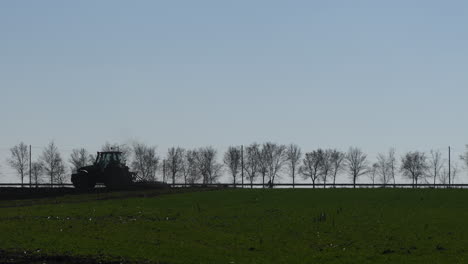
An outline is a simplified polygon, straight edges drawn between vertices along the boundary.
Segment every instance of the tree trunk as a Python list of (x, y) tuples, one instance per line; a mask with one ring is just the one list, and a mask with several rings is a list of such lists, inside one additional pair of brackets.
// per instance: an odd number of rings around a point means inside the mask
[(295, 187), (295, 178), (294, 171), (292, 176), (293, 180), (293, 190)]

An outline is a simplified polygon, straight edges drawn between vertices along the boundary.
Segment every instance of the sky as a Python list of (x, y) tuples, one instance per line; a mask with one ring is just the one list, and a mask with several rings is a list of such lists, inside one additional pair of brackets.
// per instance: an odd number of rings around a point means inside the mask
[(0, 1), (0, 174), (0, 181), (13, 181), (17, 179), (5, 161), (10, 147), (22, 141), (33, 146), (34, 158), (53, 139), (66, 159), (73, 148), (84, 147), (94, 153), (106, 142), (130, 143), (136, 141), (157, 146), (161, 156), (172, 146), (191, 148), (210, 145), (222, 151), (228, 146), (270, 141), (286, 144), (297, 143), (306, 152), (320, 147), (346, 150), (351, 146), (358, 146), (372, 157), (394, 146), (399, 155), (411, 150), (428, 151), (435, 148), (446, 154), (448, 146), (452, 146), (455, 157), (463, 152), (468, 141), (468, 123), (463, 119), (468, 111), (468, 74), (468, 2), (420, 0), (366, 1), (329, 0), (325, 1), (243, 1), (118, 1), (114, 0), (88, 1)]

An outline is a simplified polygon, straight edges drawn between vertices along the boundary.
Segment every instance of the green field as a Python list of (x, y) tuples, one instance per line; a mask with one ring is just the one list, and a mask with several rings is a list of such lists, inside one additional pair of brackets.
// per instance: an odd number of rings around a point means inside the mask
[(106, 200), (96, 200), (96, 195), (77, 195), (28, 201), (2, 201), (0, 205), (0, 248), (4, 254), (46, 255), (53, 256), (69, 255), (100, 261), (111, 261), (165, 263), (468, 263), (468, 190), (426, 189), (332, 189), (234, 190), (222, 190), (132, 197), (115, 195)]

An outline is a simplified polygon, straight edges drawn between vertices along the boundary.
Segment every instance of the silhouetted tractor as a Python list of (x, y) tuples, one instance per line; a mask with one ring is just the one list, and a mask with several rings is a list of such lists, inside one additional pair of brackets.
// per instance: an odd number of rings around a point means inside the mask
[(126, 187), (132, 184), (134, 173), (130, 172), (128, 167), (122, 159), (122, 152), (114, 151), (110, 151), (106, 152), (98, 152), (96, 159), (93, 165), (82, 167), (76, 173), (71, 175), (71, 180), (75, 188), (80, 189), (90, 189), (94, 188), (96, 184), (103, 184), (109, 188), (119, 188)]

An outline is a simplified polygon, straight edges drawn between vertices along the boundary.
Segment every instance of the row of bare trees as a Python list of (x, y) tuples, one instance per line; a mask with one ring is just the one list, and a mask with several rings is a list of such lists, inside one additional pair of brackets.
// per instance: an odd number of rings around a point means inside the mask
[[(339, 174), (346, 173), (355, 186), (361, 176), (367, 175), (374, 184), (378, 183), (382, 185), (396, 184), (396, 178), (398, 173), (416, 184), (423, 182), (427, 184), (431, 182), (446, 184), (452, 183), (458, 172), (456, 163), (452, 164), (451, 173), (449, 173), (440, 151), (431, 151), (429, 158), (423, 152), (410, 152), (402, 156), (399, 164), (395, 149), (391, 149), (386, 153), (378, 153), (376, 163), (370, 163), (365, 153), (360, 148), (352, 147), (345, 153), (335, 149), (319, 149), (303, 154), (299, 146), (292, 144), (286, 146), (270, 142), (262, 144), (254, 143), (245, 147), (241, 146), (229, 146), (223, 157), (223, 162), (231, 181), (234, 186), (240, 183), (243, 187), (246, 182), (253, 187), (253, 182), (258, 182), (259, 177), (263, 186), (274, 184), (278, 177), (288, 173), (292, 180), (294, 188), (297, 174), (306, 180), (311, 180), (313, 187), (320, 183), (324, 185), (332, 183), (334, 185)], [(168, 168), (172, 183), (176, 183), (179, 175), (186, 175), (187, 164), (191, 164), (191, 181), (184, 177), (184, 183), (188, 184), (197, 182), (195, 175), (201, 175), (197, 170), (199, 162), (196, 158), (204, 149), (189, 151), (179, 148), (171, 148), (165, 161)], [(210, 161), (214, 162), (210, 167), (216, 168), (216, 179), (221, 173), (221, 165), (215, 163), (216, 150), (211, 149)], [(213, 183), (204, 176), (202, 183)], [(192, 162), (188, 162), (189, 155), (193, 157)]]
[[(376, 162), (370, 164), (365, 153), (362, 152), (359, 148), (351, 147), (346, 154), (336, 150), (325, 150), (319, 149), (306, 154), (303, 160), (303, 164), (299, 169), (300, 173), (304, 175), (304, 178), (311, 178), (314, 188), (316, 181), (322, 181), (325, 185), (327, 182), (327, 177), (332, 177), (334, 185), (337, 173), (342, 172), (346, 172), (355, 187), (359, 176), (367, 175), (374, 185), (378, 183), (382, 185), (396, 184), (396, 176), (399, 171), (404, 178), (411, 180), (414, 186), (422, 182), (426, 184), (431, 183), (435, 185), (438, 182), (442, 184), (451, 184), (458, 173), (458, 167), (456, 163), (452, 163), (449, 171), (446, 160), (444, 160), (440, 151), (431, 150), (428, 157), (425, 153), (419, 151), (407, 153), (401, 157), (400, 166), (398, 166), (398, 161), (395, 153), (395, 149), (391, 149), (386, 153), (378, 153)], [(463, 157), (464, 162), (468, 160), (468, 158)], [(468, 150), (466, 155), (468, 157)]]
[(217, 162), (217, 151), (212, 147), (205, 147), (191, 150), (187, 150), (180, 147), (173, 147), (168, 149), (167, 157), (163, 161), (163, 181), (167, 181), (173, 184), (180, 182), (179, 179), (182, 179), (184, 184), (192, 184), (200, 182), (204, 184), (209, 184), (216, 183), (222, 174), (222, 165)]
[[(130, 146), (121, 144), (113, 144), (107, 143), (102, 147), (102, 151), (117, 150), (123, 152), (123, 159), (127, 161), (132, 170), (136, 172), (136, 181), (149, 182), (154, 182), (158, 180), (158, 175), (162, 172), (162, 181), (174, 184), (179, 183), (190, 184), (199, 183), (206, 184), (217, 183), (220, 177), (226, 172), (232, 184), (248, 184), (253, 188), (253, 184), (260, 181), (264, 186), (273, 185), (278, 178), (287, 175), (291, 177), (294, 188), (298, 176), (306, 180), (310, 180), (314, 188), (319, 184), (335, 184), (338, 175), (346, 174), (354, 186), (361, 177), (365, 175), (375, 184), (387, 185), (396, 183), (396, 177), (398, 173), (410, 180), (415, 186), (419, 183), (435, 183), (451, 184), (459, 171), (456, 163), (451, 164), (450, 171), (440, 151), (430, 151), (429, 155), (419, 151), (409, 152), (403, 155), (399, 161), (393, 148), (386, 153), (378, 154), (374, 163), (369, 162), (366, 154), (359, 148), (351, 147), (346, 153), (335, 149), (318, 149), (303, 154), (299, 146), (294, 144), (284, 145), (268, 142), (262, 144), (254, 143), (247, 146), (230, 146), (222, 157), (222, 164), (217, 161), (217, 150), (212, 147), (205, 147), (194, 149), (186, 149), (179, 147), (169, 148), (164, 158), (159, 157), (156, 147), (136, 142)], [(51, 183), (62, 184), (68, 180), (66, 165), (57, 147), (54, 142), (50, 142), (44, 149), (37, 160), (31, 162), (31, 183), (39, 183), (45, 180)], [(30, 153), (27, 145), (22, 142), (10, 149), (11, 154), (8, 163), (18, 174), (23, 185), (29, 173)], [(72, 150), (69, 160), (71, 172), (75, 171), (79, 168), (93, 163), (96, 157), (83, 148)], [(467, 152), (460, 157), (468, 167), (468, 145)]]
[(32, 162), (30, 155), (30, 151), (28, 147), (25, 143), (22, 142), (10, 149), (10, 157), (7, 161), (12, 168), (17, 172), (21, 180), (21, 184), (24, 185), (25, 179), (30, 173), (31, 177), (30, 182), (37, 185), (45, 176), (49, 179), (51, 183), (63, 184), (66, 180), (66, 173), (65, 164), (59, 151), (54, 142), (50, 142), (49, 145), (44, 148), (38, 160)]
[[(405, 154), (402, 159), (401, 169), (404, 176), (412, 181), (415, 186), (420, 182), (436, 184), (437, 180), (442, 184), (453, 184), (454, 180), (458, 174), (458, 167), (457, 163), (449, 164), (444, 160), (440, 151), (431, 150), (428, 157), (424, 152), (410, 152)], [(464, 162), (467, 162), (468, 152), (460, 157)], [(468, 163), (464, 164), (468, 166)]]

